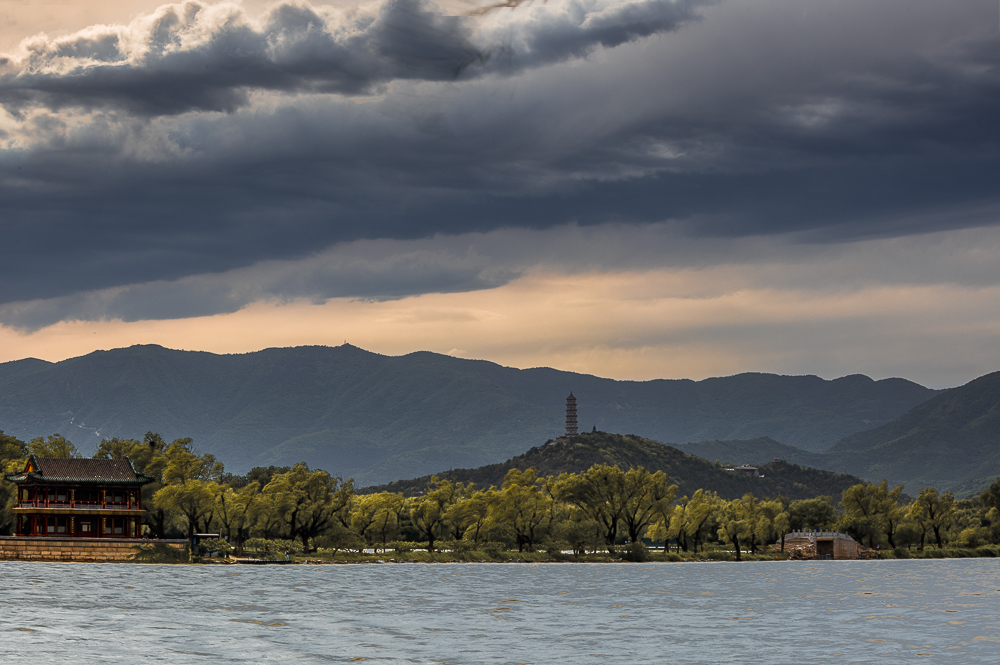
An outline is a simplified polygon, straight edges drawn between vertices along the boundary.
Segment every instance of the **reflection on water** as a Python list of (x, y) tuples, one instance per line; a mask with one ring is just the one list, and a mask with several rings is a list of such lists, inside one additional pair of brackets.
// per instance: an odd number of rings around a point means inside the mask
[(180, 663), (274, 662), (457, 663), (766, 663), (908, 661), (996, 663), (1000, 658), (1000, 560), (966, 560), (631, 564), (426, 564), (266, 567), (223, 567), (0, 563), (0, 653), (39, 663), (135, 663), (141, 659)]

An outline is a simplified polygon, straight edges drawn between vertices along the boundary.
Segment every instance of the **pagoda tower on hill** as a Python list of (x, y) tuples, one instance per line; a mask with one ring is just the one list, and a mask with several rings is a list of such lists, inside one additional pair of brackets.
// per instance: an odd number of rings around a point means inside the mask
[(577, 412), (576, 399), (571, 390), (571, 392), (566, 401), (566, 428), (565, 437), (575, 437), (578, 433)]

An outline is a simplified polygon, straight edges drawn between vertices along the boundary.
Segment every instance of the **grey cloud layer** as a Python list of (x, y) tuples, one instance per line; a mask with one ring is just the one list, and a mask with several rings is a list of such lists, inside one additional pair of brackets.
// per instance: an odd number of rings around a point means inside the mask
[[(696, 5), (680, 3), (553, 0), (456, 23), (415, 5), (386, 3), (340, 15), (328, 9), (284, 4), (257, 22), (237, 12), (231, 25), (214, 18), (236, 10), (205, 6), (190, 20), (173, 8), (119, 30), (100, 27), (60, 40), (34, 39), (25, 46), (42, 55), (9, 63), (4, 86), (21, 76), (34, 77), (39, 89), (2, 88), (19, 99), (19, 117), (0, 117), (0, 227), (6, 251), (0, 267), (0, 303), (19, 303), (0, 311), (0, 320), (30, 327), (64, 316), (168, 317), (230, 311), (258, 297), (393, 297), (419, 292), (465, 290), (501, 283), (532, 263), (515, 257), (462, 264), (428, 255), (404, 271), (394, 258), (314, 273), (297, 259), (363, 239), (415, 239), (496, 231), (626, 223), (636, 228), (669, 220), (678, 236), (717, 238), (726, 252), (736, 252), (741, 238), (787, 235), (828, 243), (992, 225), (1000, 220), (1000, 43), (995, 32), (995, 3), (978, 0), (947, 5), (934, 0), (736, 0), (704, 7), (702, 21), (688, 21)], [(265, 261), (287, 262), (313, 276), (217, 285), (202, 293), (207, 273), (231, 275)], [(455, 81), (446, 65), (490, 51), (489, 60), (475, 59)], [(368, 97), (323, 92), (372, 90), (390, 77), (394, 82)], [(335, 53), (347, 58), (339, 70), (315, 55)], [(199, 70), (210, 55), (232, 66)], [(194, 108), (234, 108), (233, 113), (176, 112)], [(386, 18), (407, 11), (423, 18), (394, 23)]]
[(994, 259), (1000, 251), (1000, 227), (841, 244), (809, 243), (790, 238), (723, 239), (686, 237), (672, 224), (635, 225), (567, 226), (544, 230), (506, 230), (405, 241), (385, 240), (348, 242), (304, 259), (266, 262), (221, 273), (118, 287), (69, 296), (0, 305), (0, 322), (26, 330), (35, 330), (63, 320), (148, 320), (192, 317), (234, 312), (254, 302), (304, 300), (320, 303), (332, 298), (387, 300), (431, 292), (462, 292), (500, 286), (531, 271), (573, 272), (670, 269), (692, 273), (677, 280), (673, 297), (700, 298), (723, 295), (744, 289), (774, 289), (779, 292), (847, 293), (881, 287), (918, 287), (945, 283), (972, 291), (1000, 285), (1000, 267)]
[[(452, 81), (471, 68), (469, 78), (497, 68), (510, 75), (521, 69), (583, 56), (597, 47), (611, 47), (674, 28), (695, 17), (695, 8), (711, 0), (641, 0), (616, 4), (598, 0), (574, 4), (572, 11), (546, 11), (532, 20), (498, 26), (495, 21), (442, 16), (418, 0), (388, 0), (345, 13), (291, 2), (277, 5), (257, 21), (251, 18), (237, 5), (206, 5), (193, 1), (161, 7), (154, 15), (135, 20), (127, 26), (99, 26), (59, 39), (36, 38), (24, 41), (19, 52), (0, 61), (0, 103), (14, 112), (38, 104), (55, 110), (66, 107), (116, 108), (147, 115), (176, 114), (194, 110), (231, 111), (247, 104), (252, 90), (365, 95), (394, 80)], [(500, 65), (488, 66), (496, 54)]]

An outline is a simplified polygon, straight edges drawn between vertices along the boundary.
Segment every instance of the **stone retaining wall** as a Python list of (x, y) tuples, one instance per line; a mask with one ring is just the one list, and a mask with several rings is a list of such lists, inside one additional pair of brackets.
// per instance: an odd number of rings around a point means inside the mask
[(45, 561), (86, 562), (126, 562), (137, 550), (138, 546), (159, 543), (183, 550), (187, 545), (187, 540), (167, 540), (151, 541), (132, 539), (106, 539), (5, 537), (0, 537), (0, 560)]

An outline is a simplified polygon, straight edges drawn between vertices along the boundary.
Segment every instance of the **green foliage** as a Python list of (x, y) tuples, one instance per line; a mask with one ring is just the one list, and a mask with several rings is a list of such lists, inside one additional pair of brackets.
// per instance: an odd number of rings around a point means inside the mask
[(350, 552), (362, 553), (366, 546), (364, 539), (351, 529), (343, 526), (340, 522), (334, 522), (313, 540), (317, 549), (321, 548), (332, 551), (334, 553), (342, 550)]
[(365, 495), (358, 497), (354, 503), (351, 519), (351, 527), (353, 531), (361, 536), (369, 545), (379, 547), (384, 550), (387, 542), (398, 535), (402, 514), (406, 509), (404, 498), (397, 494), (384, 492), (376, 494)]
[(68, 440), (60, 434), (54, 434), (47, 437), (37, 437), (32, 439), (28, 445), (28, 454), (41, 458), (78, 458), (82, 456), (76, 448), (73, 443)]
[(412, 524), (427, 541), (427, 551), (433, 551), (435, 547), (435, 542), (441, 533), (447, 522), (449, 508), (456, 501), (461, 490), (461, 484), (456, 484), (446, 479), (440, 479), (432, 476), (427, 491), (421, 496), (410, 500), (409, 516)]
[(188, 563), (189, 555), (187, 548), (182, 549), (163, 543), (140, 544), (135, 553), (130, 557), (130, 561), (138, 563), (172, 564), (183, 563)]
[(23, 441), (12, 436), (6, 434), (0, 429), (0, 459), (4, 462), (25, 460), (28, 455), (28, 445)]
[(198, 543), (198, 547), (201, 552), (209, 554), (219, 552), (222, 555), (228, 555), (233, 549), (231, 545), (226, 541), (220, 538), (201, 539)]
[(801, 499), (790, 502), (787, 510), (789, 518), (789, 529), (793, 531), (818, 529), (825, 530), (833, 528), (839, 517), (832, 496), (821, 496), (810, 499)]
[[(0, 478), (3, 474), (23, 471), (28, 453), (27, 443), (6, 434), (0, 429)], [(12, 483), (0, 482), (0, 534), (12, 534), (15, 520), (13, 509), (16, 499), (15, 487)]]
[(758, 502), (752, 494), (746, 494), (743, 498), (720, 503), (718, 514), (719, 527), (718, 536), (733, 545), (736, 562), (742, 560), (741, 544), (746, 545), (754, 534), (756, 529), (758, 517)]
[[(323, 470), (311, 471), (306, 463), (298, 463), (290, 471), (276, 475), (262, 490), (267, 499), (265, 505), (278, 516), (285, 536), (290, 539), (299, 538), (307, 549), (310, 538), (315, 538), (335, 527), (346, 533), (350, 525), (350, 509), (354, 497), (353, 482), (350, 478), (345, 482)], [(338, 542), (345, 546), (351, 545), (342, 538)]]
[(922, 488), (918, 497), (913, 503), (909, 512), (910, 518), (919, 524), (924, 533), (933, 534), (937, 546), (941, 549), (946, 538), (946, 531), (954, 521), (957, 510), (954, 494), (950, 492), (940, 495), (935, 488)]
[(493, 495), (489, 514), (493, 520), (507, 523), (512, 528), (519, 550), (534, 551), (535, 544), (548, 535), (554, 501), (550, 491), (543, 490), (542, 483), (533, 468), (523, 472), (512, 468), (508, 473), (504, 481), (502, 491)]
[(887, 541), (890, 548), (896, 548), (894, 537), (907, 513), (900, 505), (902, 485), (889, 490), (887, 481), (883, 480), (881, 484), (858, 484), (843, 491), (841, 503), (844, 509), (844, 515), (838, 522), (836, 528), (847, 533), (860, 542), (865, 541), (871, 549)]
[(650, 561), (651, 557), (648, 548), (641, 542), (631, 542), (622, 552), (622, 558), (626, 561), (639, 563)]
[(304, 553), (303, 545), (298, 540), (280, 539), (252, 538), (246, 541), (243, 546), (244, 550), (244, 555), (254, 558), (277, 559), (284, 559), (286, 549), (293, 555), (300, 555)]
[(388, 543), (387, 542), (387, 547), (393, 550), (398, 554), (408, 553), (425, 547), (425, 543), (410, 541), (393, 541)]
[(192, 450), (192, 439), (186, 438), (177, 440), (167, 446), (157, 464), (162, 470), (162, 487), (152, 496), (156, 507), (175, 515), (185, 523), (188, 540), (202, 525), (206, 530), (214, 515), (216, 495), (225, 489), (216, 482), (223, 470), (222, 464), (209, 454), (198, 456)]

